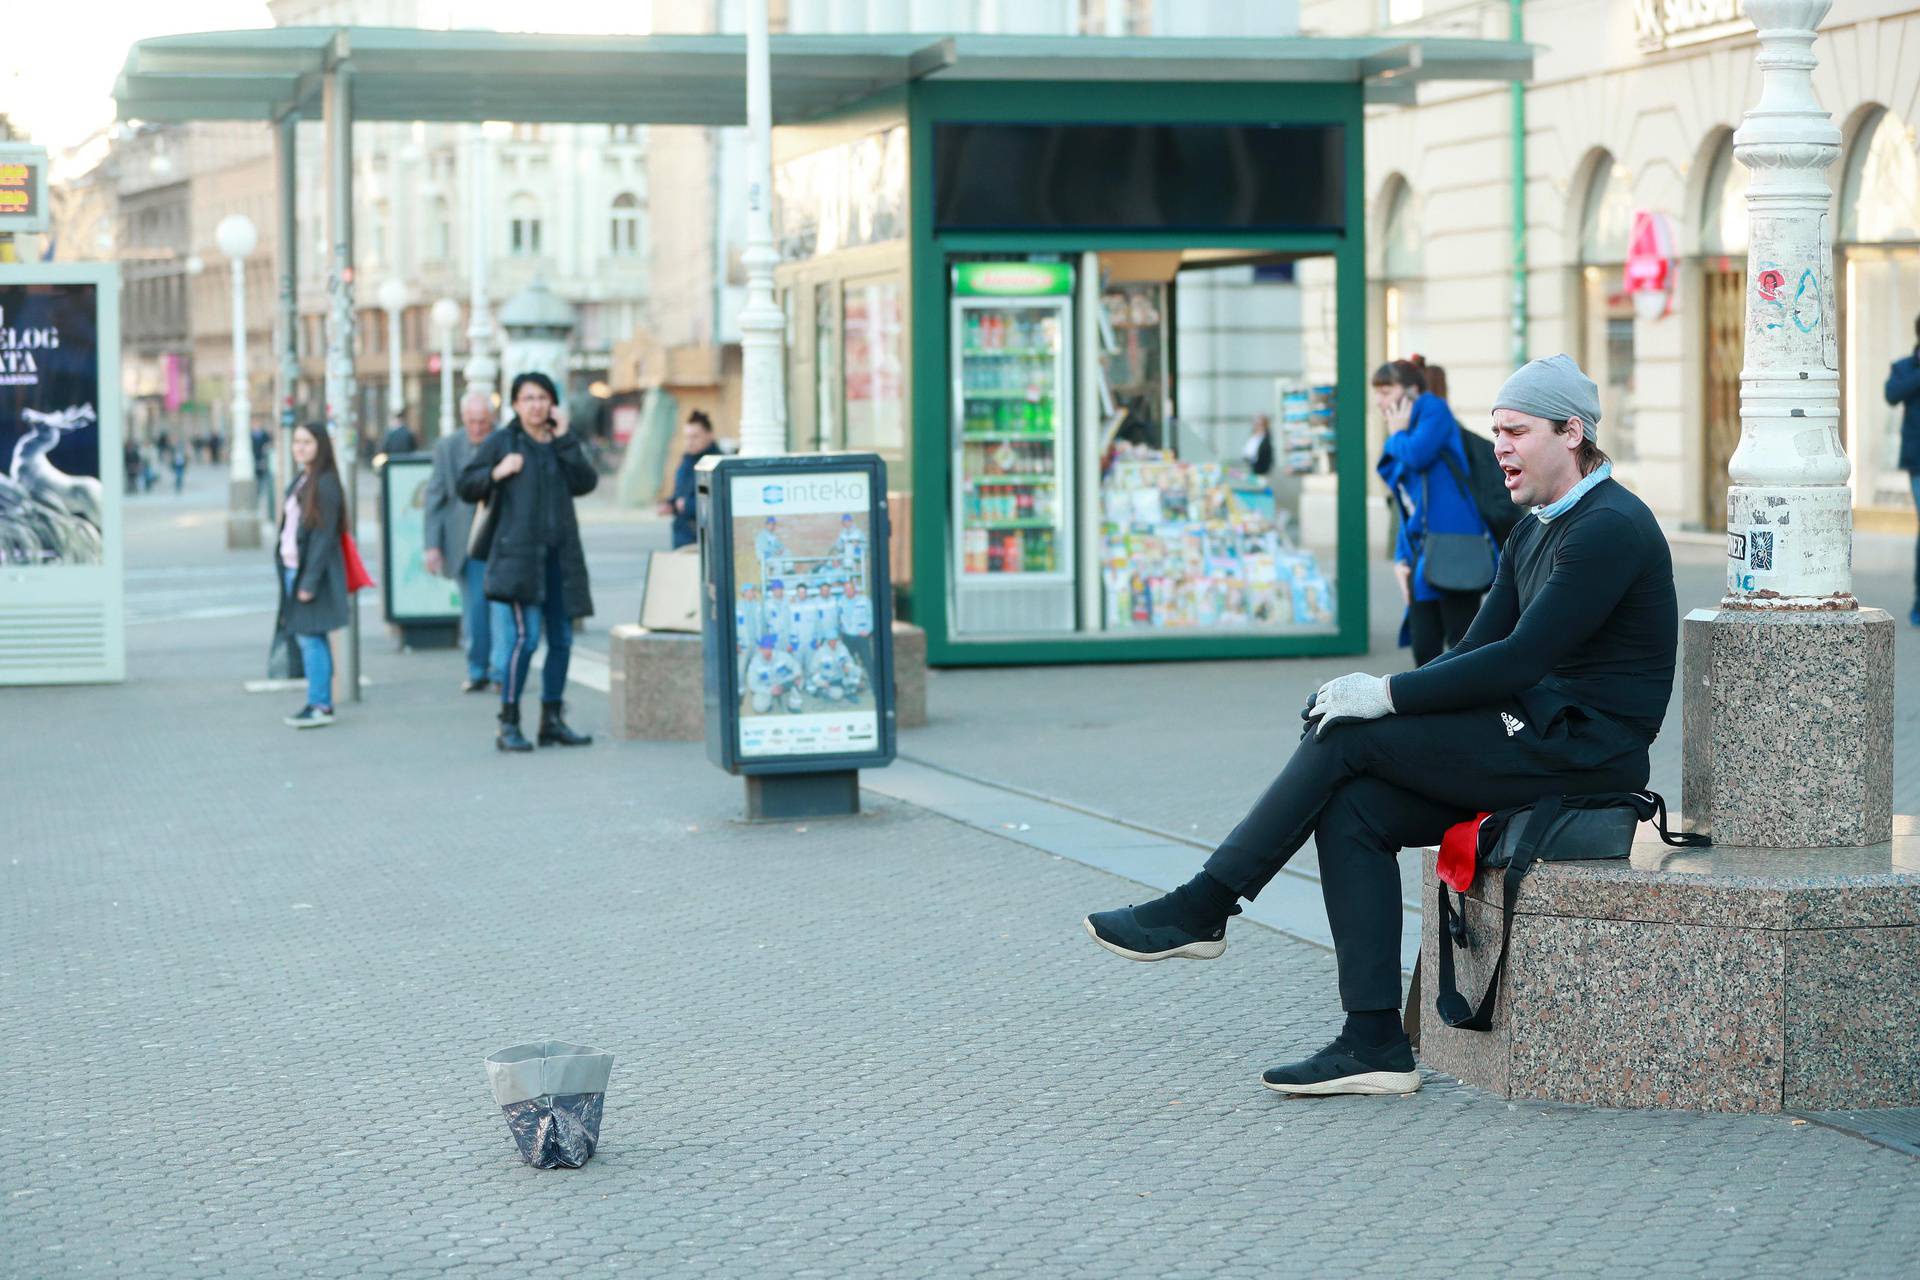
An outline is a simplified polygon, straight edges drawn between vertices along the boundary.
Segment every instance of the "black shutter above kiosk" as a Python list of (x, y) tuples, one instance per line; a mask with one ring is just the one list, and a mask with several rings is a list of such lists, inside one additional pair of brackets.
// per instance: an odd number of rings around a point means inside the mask
[(935, 219), (938, 230), (1110, 230), (1338, 232), (1345, 230), (1345, 151), (1342, 125), (979, 124), (939, 123), (934, 131)]

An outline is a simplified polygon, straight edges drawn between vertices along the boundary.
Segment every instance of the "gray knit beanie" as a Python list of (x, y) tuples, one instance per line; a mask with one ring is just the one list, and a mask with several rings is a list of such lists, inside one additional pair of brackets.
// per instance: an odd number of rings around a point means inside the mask
[(1597, 442), (1597, 427), (1601, 414), (1597, 386), (1567, 354), (1556, 355), (1531, 361), (1512, 374), (1500, 388), (1493, 403), (1493, 409), (1511, 409), (1558, 422), (1576, 418), (1583, 424), (1585, 440)]

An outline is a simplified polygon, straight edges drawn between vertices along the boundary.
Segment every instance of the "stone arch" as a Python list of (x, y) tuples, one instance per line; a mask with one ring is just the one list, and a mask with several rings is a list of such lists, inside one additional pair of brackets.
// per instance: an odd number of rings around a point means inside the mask
[(1730, 152), (1734, 130), (1726, 124), (1711, 127), (1702, 139), (1688, 166), (1683, 216), (1677, 229), (1677, 250), (1682, 258), (1698, 257), (1710, 251), (1711, 239), (1708, 230), (1714, 217), (1719, 188), (1717, 170), (1724, 152)]

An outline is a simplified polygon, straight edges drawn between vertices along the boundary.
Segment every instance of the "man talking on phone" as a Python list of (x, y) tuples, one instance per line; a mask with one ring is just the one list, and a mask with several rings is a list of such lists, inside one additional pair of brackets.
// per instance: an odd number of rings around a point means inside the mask
[(1420, 1080), (1400, 1016), (1401, 887), (1395, 857), (1402, 847), (1436, 845), (1447, 828), (1480, 812), (1531, 804), (1542, 796), (1641, 790), (1649, 777), (1648, 749), (1662, 725), (1674, 678), (1678, 615), (1668, 546), (1647, 505), (1614, 480), (1597, 438), (1600, 410), (1596, 386), (1567, 355), (1557, 355), (1521, 367), (1500, 389), (1491, 418), (1496, 451), (1511, 502), (1530, 510), (1509, 536), (1486, 601), (1459, 643), (1423, 668), (1386, 677), (1356, 672), (1325, 683), (1307, 706), (1307, 731), (1279, 775), (1191, 881), (1153, 902), (1088, 915), (1084, 927), (1101, 947), (1132, 960), (1215, 959), (1225, 950), (1226, 921), (1259, 893), (1310, 835), (1315, 839), (1346, 1021), (1335, 1040), (1310, 1057), (1266, 1070), (1265, 1087), (1286, 1094), (1412, 1093)]

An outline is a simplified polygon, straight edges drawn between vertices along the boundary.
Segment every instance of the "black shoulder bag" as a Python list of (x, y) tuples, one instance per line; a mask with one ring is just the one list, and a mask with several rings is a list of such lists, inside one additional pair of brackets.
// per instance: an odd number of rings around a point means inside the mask
[[(1450, 592), (1483, 592), (1490, 586), (1496, 574), (1494, 547), (1488, 534), (1435, 533), (1429, 529), (1423, 535), (1424, 575), (1429, 585), (1438, 590)], [(1432, 520), (1432, 510), (1428, 480), (1431, 468), (1422, 473), (1422, 501), (1427, 520)], [(1470, 502), (1472, 495), (1456, 469), (1453, 474)], [(1456, 460), (1442, 451), (1449, 468), (1457, 468)]]
[(1488, 1031), (1507, 956), (1519, 885), (1535, 862), (1618, 859), (1630, 856), (1635, 830), (1642, 821), (1654, 821), (1664, 844), (1680, 847), (1703, 847), (1712, 843), (1706, 834), (1668, 832), (1665, 801), (1659, 794), (1651, 791), (1544, 797), (1533, 805), (1491, 813), (1479, 827), (1477, 861), (1480, 869), (1504, 868), (1502, 938), (1485, 994), (1476, 1007), (1470, 1006), (1456, 985), (1454, 945), (1472, 947), (1465, 923), (1464, 894), (1457, 913), (1449, 901), (1447, 886), (1441, 882), (1437, 890), (1439, 971), (1435, 1010), (1447, 1025), (1461, 1030)]
[[(488, 496), (476, 503), (474, 517), (469, 530), (467, 553), (469, 559), (485, 561), (490, 558), (491, 549), (498, 520), (498, 487), (501, 482), (495, 481)], [(510, 436), (506, 452), (524, 452), (516, 447), (517, 439)]]

